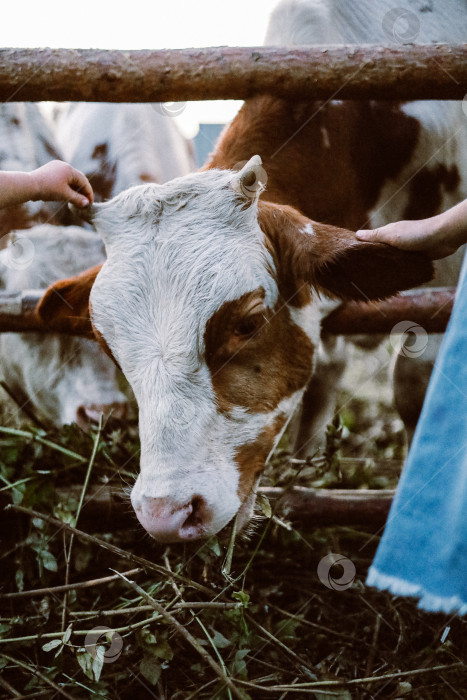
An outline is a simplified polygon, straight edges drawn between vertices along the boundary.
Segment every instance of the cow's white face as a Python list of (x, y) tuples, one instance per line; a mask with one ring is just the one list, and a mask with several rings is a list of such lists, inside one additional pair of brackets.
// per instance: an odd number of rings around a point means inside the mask
[[(189, 175), (162, 186), (150, 184), (131, 189), (98, 208), (93, 223), (105, 242), (108, 257), (93, 286), (90, 298), (94, 328), (101, 334), (129, 382), (138, 402), (141, 445), (141, 470), (131, 495), (136, 514), (146, 529), (159, 541), (192, 539), (217, 533), (242, 507), (241, 524), (249, 519), (254, 483), (301, 396), (311, 372), (312, 350), (307, 337), (293, 321), (279, 294), (274, 261), (265, 244), (265, 235), (258, 225), (256, 197), (242, 194), (238, 185), (241, 174), (223, 170)], [(305, 345), (306, 359), (299, 352), (298, 365), (289, 377), (285, 371), (298, 342)]]

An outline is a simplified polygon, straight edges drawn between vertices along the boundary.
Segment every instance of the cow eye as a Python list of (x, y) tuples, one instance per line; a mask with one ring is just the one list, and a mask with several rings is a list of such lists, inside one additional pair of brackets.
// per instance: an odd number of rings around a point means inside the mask
[(235, 326), (233, 331), (235, 336), (245, 338), (251, 337), (254, 333), (258, 331), (261, 326), (264, 319), (260, 314), (256, 314), (245, 318), (238, 321)]

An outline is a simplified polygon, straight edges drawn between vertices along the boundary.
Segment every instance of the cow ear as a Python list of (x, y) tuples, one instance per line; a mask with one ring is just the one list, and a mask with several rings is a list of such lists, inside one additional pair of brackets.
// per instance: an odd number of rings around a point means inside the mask
[(259, 155), (254, 155), (250, 160), (244, 163), (239, 163), (237, 172), (232, 178), (230, 185), (233, 190), (243, 198), (246, 203), (251, 203), (256, 202), (260, 194), (265, 188), (267, 180), (266, 174), (262, 166), (262, 161)]
[(94, 338), (90, 317), (89, 304), (89, 298), (91, 289), (102, 265), (98, 265), (73, 277), (57, 281), (49, 286), (36, 308), (35, 312), (46, 325), (53, 331), (60, 333), (69, 333)]
[(381, 299), (401, 291), (429, 281), (433, 278), (434, 270), (432, 262), (425, 254), (403, 251), (388, 245), (358, 241), (354, 232), (333, 226), (317, 223), (307, 218), (291, 207), (259, 202), (258, 221), (265, 234), (278, 269), (279, 281), (287, 295), (293, 294), (300, 280), (309, 282), (316, 290), (344, 300), (360, 300)]

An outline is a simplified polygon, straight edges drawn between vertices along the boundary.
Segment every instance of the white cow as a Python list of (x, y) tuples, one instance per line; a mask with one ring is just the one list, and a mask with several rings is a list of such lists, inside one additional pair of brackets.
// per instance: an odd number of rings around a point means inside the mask
[[(120, 390), (115, 367), (100, 349), (90, 340), (35, 334), (0, 333), (0, 374), (20, 402), (27, 402), (42, 422), (58, 426), (75, 421), (87, 430), (91, 420), (96, 420), (101, 412), (122, 418), (126, 413), (127, 399)], [(43, 289), (59, 277), (74, 274), (105, 259), (102, 244), (95, 235), (87, 233), (81, 228), (67, 228), (57, 225), (71, 220), (67, 204), (37, 201), (0, 209), (0, 288), (9, 291), (24, 289)], [(0, 106), (0, 169), (31, 171), (53, 159), (64, 159), (56, 143), (52, 131), (38, 106), (33, 103), (6, 103)], [(50, 224), (37, 227), (42, 221)]]
[[(101, 412), (122, 420), (127, 414), (127, 398), (119, 388), (118, 370), (96, 343), (90, 340), (53, 334), (23, 333), (1, 333), (0, 338), (0, 373), (13, 393), (22, 403), (27, 402), (37, 417), (44, 423), (59, 426), (74, 422), (88, 430), (91, 421), (97, 421)], [(0, 289), (11, 291), (22, 289), (44, 289), (57, 278), (78, 273), (90, 265), (102, 263), (105, 257), (102, 241), (93, 233), (74, 226), (64, 227), (41, 225), (29, 230), (11, 234), (6, 248), (0, 251)]]
[(93, 187), (97, 201), (106, 200), (131, 186), (147, 182), (162, 183), (193, 171), (195, 166), (191, 144), (180, 132), (174, 120), (162, 104), (71, 103), (57, 121), (57, 141), (67, 161), (87, 175)]

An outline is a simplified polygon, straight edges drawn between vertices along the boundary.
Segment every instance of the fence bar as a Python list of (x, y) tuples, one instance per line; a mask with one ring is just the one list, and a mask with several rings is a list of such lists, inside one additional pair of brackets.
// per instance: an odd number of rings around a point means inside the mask
[(34, 311), (45, 290), (27, 290), (19, 291), (0, 291), (0, 332), (19, 332), (24, 331), (51, 332), (41, 321), (35, 317)]
[(264, 47), (235, 48), (231, 47), (149, 51), (54, 49), (0, 49), (0, 101), (65, 101), (153, 102), (219, 99), (244, 99), (262, 91), (289, 98), (326, 99), (334, 96), (343, 99), (463, 99), (467, 91), (467, 44), (456, 45), (440, 44), (436, 45), (411, 45), (384, 47), (376, 45), (318, 46), (302, 48)]
[(383, 301), (362, 303), (358, 302), (347, 302), (327, 316), (322, 325), (324, 330), (330, 333), (346, 335), (353, 334), (380, 333), (390, 333), (396, 324), (402, 321), (407, 321), (422, 326), (427, 333), (440, 333), (445, 331), (451, 313), (455, 295), (455, 288), (428, 288), (409, 291)]
[[(280, 517), (306, 527), (345, 525), (349, 526), (364, 525), (374, 531), (383, 526), (386, 520), (395, 493), (392, 489), (376, 490), (359, 490), (319, 489), (296, 486), (288, 489), (277, 487), (259, 487), (258, 492), (268, 497), (274, 505), (274, 512)], [(108, 532), (124, 529), (135, 529), (137, 525), (136, 517), (129, 507), (127, 493), (108, 484), (89, 488), (80, 517), (80, 524), (85, 530), (97, 532)], [(7, 504), (8, 499), (0, 494), (0, 525), (7, 528), (14, 514), (3, 510), (2, 506)], [(75, 494), (79, 497), (81, 486), (73, 485), (59, 490), (60, 495), (64, 501)]]
[[(368, 333), (390, 333), (399, 321), (409, 321), (420, 325), (428, 332), (444, 332), (451, 312), (455, 294), (455, 288), (430, 289), (412, 290), (381, 302), (347, 302), (331, 313), (323, 322), (323, 329), (329, 333), (346, 335)], [(0, 332), (36, 332), (43, 333), (52, 332), (50, 328), (34, 314), (34, 310), (42, 295), (43, 291), (6, 292), (1, 291), (0, 296)]]

